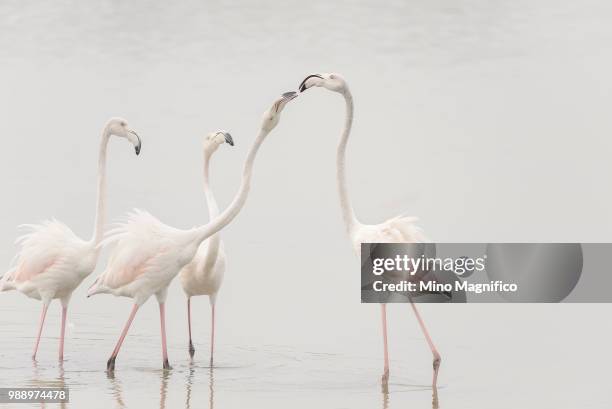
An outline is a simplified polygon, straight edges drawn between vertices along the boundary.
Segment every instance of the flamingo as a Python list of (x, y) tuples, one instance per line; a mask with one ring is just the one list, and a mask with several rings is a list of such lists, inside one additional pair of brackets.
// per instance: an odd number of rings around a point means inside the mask
[[(312, 87), (322, 87), (342, 95), (345, 101), (346, 107), (345, 123), (337, 149), (336, 158), (336, 176), (340, 205), (345, 226), (355, 252), (359, 258), (361, 243), (415, 243), (428, 241), (421, 229), (414, 224), (416, 218), (412, 217), (398, 216), (379, 224), (373, 225), (361, 223), (356, 217), (348, 193), (345, 165), (346, 159), (346, 149), (352, 125), (354, 108), (353, 98), (347, 83), (341, 74), (333, 73), (326, 73), (324, 74), (312, 74), (306, 77), (299, 86), (299, 91), (303, 92)], [(436, 388), (441, 357), (433, 342), (424, 322), (413, 301), (410, 299), (412, 309), (433, 355), (433, 378), (432, 385)], [(382, 377), (383, 384), (387, 384), (389, 377), (389, 359), (387, 339), (387, 323), (386, 304), (381, 303), (382, 330), (384, 351), (384, 371)]]
[(99, 153), (97, 185), (97, 203), (93, 234), (90, 240), (82, 240), (65, 224), (54, 219), (37, 224), (29, 224), (21, 226), (29, 231), (17, 239), (16, 243), (21, 247), (15, 258), (14, 266), (5, 274), (0, 282), (0, 291), (17, 290), (29, 297), (42, 301), (43, 306), (32, 358), (36, 359), (39, 344), (48, 307), (52, 299), (59, 299), (62, 306), (62, 312), (59, 354), (59, 360), (62, 361), (64, 356), (64, 339), (67, 310), (72, 293), (87, 276), (92, 273), (96, 266), (100, 250), (99, 245), (104, 236), (106, 181), (106, 168), (107, 146), (111, 136), (116, 136), (127, 139), (134, 145), (137, 156), (141, 151), (141, 142), (136, 132), (129, 128), (126, 120), (119, 118), (111, 118), (103, 128)]
[[(226, 267), (226, 257), (219, 233), (213, 235), (200, 245), (195, 256), (179, 273), (183, 289), (187, 297), (187, 310), (189, 341), (189, 354), (193, 358), (195, 351), (192, 340), (191, 313), (191, 296), (208, 295), (211, 308), (211, 331), (210, 366), (212, 367), (213, 362), (215, 323), (215, 305), (217, 295), (222, 283)], [(209, 219), (213, 221), (219, 214), (219, 208), (209, 182), (209, 166), (212, 155), (224, 141), (220, 136), (230, 134), (221, 131), (205, 136), (203, 143), (204, 162), (203, 171), (203, 185), (209, 213)], [(227, 142), (233, 146), (232, 136), (227, 136)]]
[[(284, 93), (264, 115), (260, 131), (249, 151), (244, 166), (241, 185), (232, 202), (226, 210), (207, 224), (187, 230), (178, 229), (164, 224), (146, 211), (135, 210), (128, 214), (127, 221), (110, 230), (101, 245), (115, 244), (105, 271), (88, 290), (88, 297), (101, 293), (108, 293), (118, 296), (131, 297), (134, 301), (132, 310), (107, 364), (107, 371), (113, 373), (117, 356), (131, 324), (140, 306), (152, 295), (156, 296), (159, 306), (161, 329), (163, 369), (171, 369), (168, 358), (165, 325), (165, 304), (168, 286), (181, 269), (193, 260), (201, 243), (219, 231), (233, 220), (244, 206), (249, 192), (254, 161), (258, 150), (266, 137), (277, 125), (282, 111), (288, 102), (298, 95), (294, 92)], [(230, 135), (223, 131), (223, 136), (227, 142), (231, 141)]]

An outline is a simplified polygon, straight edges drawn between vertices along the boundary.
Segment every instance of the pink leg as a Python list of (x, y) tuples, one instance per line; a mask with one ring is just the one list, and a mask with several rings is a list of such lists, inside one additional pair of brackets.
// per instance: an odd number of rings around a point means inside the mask
[(62, 306), (62, 311), (61, 332), (60, 336), (59, 357), (59, 361), (63, 361), (64, 353), (64, 348), (65, 330), (67, 311), (67, 306)]
[(44, 322), (46, 315), (48, 307), (48, 304), (43, 304), (43, 309), (41, 313), (38, 331), (37, 335), (37, 339), (35, 345), (32, 357), (33, 360), (37, 359), (36, 358), (37, 352), (41, 336)]
[(192, 341), (192, 337), (191, 316), (191, 298), (190, 296), (187, 300), (188, 323), (189, 339), (189, 353), (191, 358), (193, 358), (195, 351)]
[(433, 355), (433, 367), (434, 371), (432, 384), (435, 388), (437, 385), (437, 379), (440, 365), (441, 361), (441, 357), (434, 344), (425, 325), (425, 324), (418, 311), (414, 302), (410, 298), (411, 305), (422, 331), (431, 350)]
[(163, 369), (172, 369), (170, 365), (169, 365), (167, 349), (166, 335), (165, 322), (165, 307), (164, 303), (159, 303), (160, 316), (161, 328), (162, 348), (163, 360)]
[(136, 303), (134, 305), (131, 312), (127, 322), (114, 349), (111, 356), (107, 362), (107, 371), (111, 372), (114, 371), (115, 365), (115, 361), (120, 349), (129, 329), (139, 307)]
[(215, 306), (216, 305), (212, 304), (211, 309), (211, 313), (212, 317), (211, 322), (212, 329), (211, 330), (211, 344), (210, 361), (210, 365), (212, 368), (213, 364), (214, 347), (215, 331)]
[(432, 390), (433, 388), (432, 397), (432, 409), (438, 409), (439, 407), (439, 401), (438, 396), (437, 385), (433, 385)]
[(387, 383), (389, 376), (389, 360), (388, 353), (387, 330), (387, 323), (386, 304), (381, 304), (382, 327), (383, 333), (384, 355), (384, 372), (382, 378), (383, 383)]

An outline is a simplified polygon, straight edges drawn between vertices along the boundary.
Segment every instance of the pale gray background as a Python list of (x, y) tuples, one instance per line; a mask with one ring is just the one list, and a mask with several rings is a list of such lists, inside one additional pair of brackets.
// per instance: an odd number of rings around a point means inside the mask
[[(348, 173), (357, 214), (365, 222), (377, 222), (404, 211), (419, 217), (428, 236), (439, 241), (609, 241), (612, 233), (611, 205), (612, 99), (612, 4), (608, 1), (375, 1), (158, 2), (154, 1), (4, 1), (0, 2), (0, 185), (3, 193), (0, 226), (0, 262), (8, 265), (14, 254), (15, 225), (57, 216), (82, 236), (90, 237), (94, 211), (96, 162), (100, 129), (109, 115), (124, 115), (143, 138), (143, 153), (137, 159), (125, 141), (112, 140), (109, 157), (109, 219), (116, 219), (133, 206), (147, 209), (171, 226), (188, 227), (208, 220), (201, 187), (201, 135), (222, 127), (233, 132), (237, 146), (220, 148), (210, 172), (221, 206), (228, 204), (238, 184), (242, 162), (264, 111), (280, 92), (295, 89), (304, 75), (321, 70), (343, 72), (354, 93), (356, 108), (354, 131), (348, 150)], [(382, 369), (379, 308), (359, 303), (359, 268), (341, 224), (334, 179), (335, 149), (345, 109), (340, 96), (314, 89), (290, 105), (258, 157), (252, 193), (244, 211), (223, 233), (230, 266), (218, 303), (218, 370), (214, 371), (214, 407), (243, 407), (245, 402), (258, 407), (379, 407), (385, 404), (377, 383)], [(426, 305), (421, 308), (442, 355), (440, 407), (486, 407), (609, 408), (610, 305)], [(186, 406), (187, 390), (191, 391), (190, 406), (208, 406), (210, 379), (206, 364), (209, 318), (208, 300), (195, 300), (196, 368), (188, 369), (184, 298), (175, 282), (168, 300), (171, 375), (161, 378), (157, 306), (150, 301), (141, 310), (117, 363), (117, 378), (109, 381), (102, 370), (128, 313), (131, 301), (107, 296), (86, 300), (83, 295), (93, 276), (73, 295), (63, 376), (56, 365), (59, 307), (51, 307), (37, 369), (29, 361), (40, 304), (17, 293), (1, 294), (0, 384), (45, 384), (62, 380), (71, 387), (75, 407)], [(407, 305), (389, 307), (392, 378), (388, 407), (426, 407), (431, 404), (431, 357)]]

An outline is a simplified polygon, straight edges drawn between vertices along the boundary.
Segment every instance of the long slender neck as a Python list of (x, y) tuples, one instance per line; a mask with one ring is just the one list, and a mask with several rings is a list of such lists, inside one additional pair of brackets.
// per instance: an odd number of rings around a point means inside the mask
[(103, 132), (100, 144), (98, 165), (97, 186), (97, 201), (96, 210), (93, 233), (91, 240), (91, 243), (95, 246), (97, 246), (103, 238), (104, 232), (105, 217), (106, 205), (105, 201), (106, 197), (106, 167), (107, 147), (110, 137), (110, 133), (105, 129)]
[[(209, 214), (209, 221), (215, 219), (219, 214), (219, 208), (212, 190), (210, 186), (209, 171), (210, 160), (212, 155), (212, 153), (205, 151), (204, 154), (203, 183), (204, 191), (207, 203)], [(215, 234), (209, 238), (207, 250), (205, 258), (205, 264), (212, 266), (216, 261), (220, 246), (221, 241), (220, 234)]]
[(257, 153), (263, 141), (270, 131), (262, 129), (251, 147), (246, 159), (244, 166), (242, 179), (240, 187), (232, 202), (222, 213), (207, 224), (196, 229), (196, 240), (201, 242), (219, 231), (232, 221), (237, 215), (245, 204), (250, 188), (253, 164)]
[(342, 213), (345, 225), (349, 234), (351, 233), (358, 223), (349, 197), (346, 176), (345, 164), (346, 158), (346, 149), (352, 125), (354, 108), (352, 96), (348, 88), (343, 94), (346, 104), (346, 112), (344, 129), (337, 147), (336, 163), (337, 169), (336, 174), (338, 191)]

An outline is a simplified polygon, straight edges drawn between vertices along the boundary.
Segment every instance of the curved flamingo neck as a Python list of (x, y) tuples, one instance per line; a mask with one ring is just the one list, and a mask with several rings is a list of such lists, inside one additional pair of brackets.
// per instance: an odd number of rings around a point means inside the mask
[(250, 149), (244, 164), (242, 180), (238, 191), (231, 203), (222, 213), (207, 224), (200, 227), (195, 230), (196, 234), (196, 240), (200, 243), (219, 231), (232, 221), (237, 215), (245, 204), (249, 193), (251, 181), (253, 164), (257, 153), (266, 136), (271, 131), (262, 129)]
[(98, 164), (97, 187), (97, 202), (93, 233), (91, 241), (94, 247), (100, 243), (104, 234), (104, 230), (106, 206), (106, 168), (107, 148), (110, 137), (110, 132), (105, 128), (103, 132), (100, 144)]
[(352, 125), (354, 109), (353, 99), (350, 92), (347, 88), (342, 94), (345, 100), (346, 106), (345, 123), (343, 131), (337, 147), (336, 162), (336, 177), (341, 209), (344, 222), (348, 233), (351, 235), (358, 223), (349, 196), (348, 191), (345, 165), (346, 159), (346, 149)]
[[(203, 179), (203, 186), (208, 208), (209, 216), (209, 221), (211, 221), (219, 215), (219, 208), (213, 192), (210, 186), (209, 170), (212, 153), (204, 151)], [(207, 270), (215, 264), (218, 254), (221, 241), (220, 234), (213, 234), (208, 241), (208, 246), (204, 262)]]

